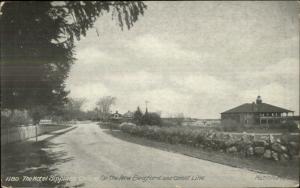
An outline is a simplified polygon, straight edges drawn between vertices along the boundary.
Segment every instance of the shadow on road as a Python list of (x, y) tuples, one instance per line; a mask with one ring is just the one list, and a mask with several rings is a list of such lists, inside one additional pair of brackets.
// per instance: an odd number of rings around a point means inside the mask
[[(65, 151), (58, 151), (54, 152), (53, 148), (61, 147), (62, 144), (55, 144), (48, 141), (74, 129), (69, 129), (63, 132), (55, 133), (48, 133), (54, 135), (42, 141), (37, 142), (31, 141), (26, 141), (12, 144), (8, 144), (1, 148), (1, 175), (2, 185), (10, 186), (25, 187), (64, 187), (66, 180), (56, 175), (57, 169), (53, 166), (55, 165), (68, 162), (74, 159), (68, 156)], [(7, 177), (15, 177), (19, 179), (16, 181), (8, 181)], [(42, 180), (37, 177), (44, 177), (48, 179)], [(31, 181), (28, 179), (36, 177), (35, 179), (31, 179)]]
[(166, 151), (178, 153), (192, 157), (201, 159), (221, 164), (239, 168), (245, 168), (252, 171), (274, 175), (284, 178), (298, 180), (299, 176), (299, 161), (293, 161), (289, 163), (281, 163), (274, 161), (260, 159), (254, 158), (243, 158), (236, 156), (206, 149), (200, 149), (193, 147), (179, 144), (177, 145), (161, 142), (155, 141), (140, 137), (133, 136), (127, 133), (125, 133), (119, 130), (112, 130), (104, 129), (104, 132), (117, 138), (125, 141), (141, 145), (158, 149)]
[(50, 141), (50, 140), (55, 138), (56, 137), (71, 131), (77, 128), (78, 127), (74, 127), (70, 129), (68, 129), (66, 130), (61, 132), (55, 133), (47, 133), (51, 135), (53, 135), (43, 140), (44, 141)]

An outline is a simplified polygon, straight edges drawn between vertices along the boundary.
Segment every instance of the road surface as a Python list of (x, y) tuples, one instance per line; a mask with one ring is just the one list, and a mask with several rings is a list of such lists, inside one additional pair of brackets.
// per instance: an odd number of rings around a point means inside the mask
[(176, 188), (185, 187), (295, 187), (298, 182), (269, 175), (258, 173), (244, 169), (236, 168), (219, 164), (174, 153), (160, 150), (124, 141), (114, 137), (108, 134), (95, 123), (77, 124), (75, 129), (50, 140), (54, 145), (46, 151), (52, 153), (65, 151), (65, 158), (72, 159), (58, 164), (53, 168), (59, 169), (57, 171), (59, 177), (67, 177), (70, 181), (66, 185), (72, 187), (103, 187), (107, 188), (112, 187), (172, 187)]

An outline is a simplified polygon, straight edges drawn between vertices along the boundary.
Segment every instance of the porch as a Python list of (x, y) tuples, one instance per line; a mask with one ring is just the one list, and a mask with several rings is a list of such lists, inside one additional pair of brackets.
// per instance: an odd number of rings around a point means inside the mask
[(270, 113), (260, 113), (257, 117), (258, 121), (260, 125), (263, 124), (278, 124), (283, 122), (293, 117), (294, 117), (294, 112), (284, 112), (282, 113), (278, 112), (274, 112)]

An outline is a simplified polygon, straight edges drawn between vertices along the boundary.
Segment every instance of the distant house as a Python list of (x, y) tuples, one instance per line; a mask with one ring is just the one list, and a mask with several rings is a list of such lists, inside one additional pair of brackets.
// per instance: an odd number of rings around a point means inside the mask
[(256, 104), (255, 102), (251, 103), (246, 103), (221, 113), (221, 122), (225, 121), (226, 120), (232, 120), (242, 125), (246, 125), (249, 124), (249, 125), (276, 124), (280, 123), (286, 120), (290, 117), (292, 117), (288, 115), (290, 115), (294, 116), (294, 111), (275, 106), (265, 103), (263, 103), (261, 98), (259, 95), (256, 100)]
[(133, 119), (134, 113), (130, 111), (127, 112), (123, 114), (123, 118), (129, 120)]
[(120, 113), (119, 114), (117, 110), (115, 113), (111, 114), (111, 119), (115, 120), (119, 120), (122, 119), (122, 115)]

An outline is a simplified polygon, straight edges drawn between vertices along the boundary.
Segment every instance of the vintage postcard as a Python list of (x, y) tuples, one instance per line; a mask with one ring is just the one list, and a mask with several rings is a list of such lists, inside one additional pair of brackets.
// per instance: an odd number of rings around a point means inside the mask
[(27, 187), (146, 188), (257, 187), (299, 187), (299, 141), (300, 127), (299, 104), (299, 15), (300, 2), (296, 1), (49, 1), (45, 2), (31, 1), (24, 2), (0, 1), (1, 116), (1, 187)]

